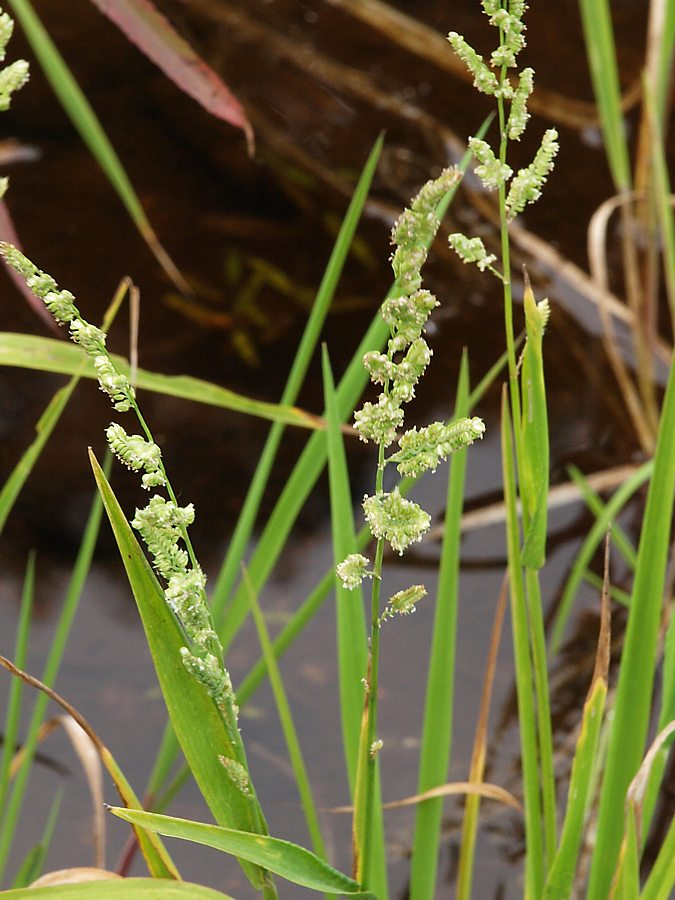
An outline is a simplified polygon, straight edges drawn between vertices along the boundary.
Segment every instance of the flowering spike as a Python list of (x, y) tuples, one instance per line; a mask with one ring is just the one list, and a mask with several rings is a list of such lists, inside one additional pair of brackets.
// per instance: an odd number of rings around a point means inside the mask
[(4, 60), (6, 47), (13, 33), (14, 23), (10, 16), (3, 11), (0, 15), (0, 61)]
[(487, 94), (495, 94), (499, 87), (499, 83), (497, 78), (484, 61), (482, 57), (474, 50), (462, 36), (455, 32), (449, 32), (448, 39), (456, 53), (465, 64), (474, 78), (473, 84), (476, 89)]
[(485, 141), (475, 138), (470, 138), (469, 143), (472, 154), (479, 164), (475, 168), (475, 172), (488, 190), (496, 189), (510, 178), (512, 174), (512, 168), (497, 159), (492, 149)]
[(452, 248), (458, 255), (464, 263), (476, 263), (480, 271), (484, 271), (487, 268), (499, 275), (492, 265), (496, 260), (496, 256), (488, 253), (481, 238), (477, 237), (473, 238), (468, 238), (464, 235), (460, 233), (454, 233), (448, 236), (449, 243)]
[(349, 590), (353, 590), (359, 587), (363, 580), (367, 577), (372, 577), (373, 572), (368, 570), (370, 563), (368, 559), (360, 554), (351, 554), (344, 559), (336, 568), (336, 572), (344, 587)]
[(423, 585), (415, 585), (394, 594), (389, 600), (384, 612), (381, 617), (382, 622), (388, 618), (392, 618), (396, 615), (408, 615), (414, 613), (416, 609), (416, 604), (427, 595), (427, 591)]
[(371, 440), (386, 447), (390, 445), (396, 438), (396, 432), (403, 422), (404, 414), (386, 393), (382, 393), (376, 404), (369, 402), (365, 403), (361, 410), (356, 411), (354, 415), (356, 429), (361, 440), (365, 442)]
[(0, 71), (0, 111), (6, 111), (10, 106), (13, 93), (23, 87), (28, 80), (29, 76), (29, 65), (27, 61), (23, 60), (17, 60)]
[(184, 531), (194, 520), (194, 508), (191, 503), (184, 507), (180, 507), (158, 495), (154, 495), (143, 510), (136, 509), (136, 514), (131, 523), (134, 528), (140, 532), (154, 560), (154, 565), (168, 582), (173, 575), (184, 573), (187, 569), (188, 559), (187, 552), (178, 546), (178, 541), (182, 539)]
[(147, 488), (165, 485), (166, 479), (161, 469), (161, 450), (155, 443), (147, 441), (140, 435), (128, 435), (122, 426), (116, 423), (112, 423), (105, 432), (111, 449), (122, 463), (132, 470), (137, 471), (143, 470), (145, 474), (142, 479), (143, 487)]
[(396, 486), (391, 493), (380, 492), (373, 496), (365, 497), (363, 503), (364, 512), (371, 531), (377, 539), (386, 539), (400, 556), (409, 544), (420, 541), (430, 526), (430, 516), (415, 503), (404, 499)]
[(446, 459), (453, 452), (466, 446), (483, 437), (485, 430), (484, 422), (478, 417), (462, 418), (451, 424), (436, 422), (422, 429), (413, 428), (404, 433), (399, 440), (400, 450), (386, 461), (396, 463), (400, 475), (416, 477), (430, 469), (434, 471), (442, 460)]
[(528, 203), (534, 202), (541, 196), (541, 189), (552, 169), (554, 164), (554, 160), (559, 148), (557, 140), (558, 134), (555, 129), (548, 129), (543, 136), (541, 144), (533, 160), (527, 168), (521, 169), (513, 180), (506, 201), (507, 217), (510, 222), (521, 212)]
[(514, 93), (507, 125), (508, 136), (512, 140), (519, 140), (523, 133), (527, 124), (529, 117), (527, 110), (527, 102), (533, 88), (533, 83), (534, 71), (530, 68), (526, 68), (520, 74), (518, 86)]

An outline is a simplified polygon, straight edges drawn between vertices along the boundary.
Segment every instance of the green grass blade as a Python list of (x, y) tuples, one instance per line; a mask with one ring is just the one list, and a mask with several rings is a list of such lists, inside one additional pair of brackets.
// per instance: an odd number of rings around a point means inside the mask
[(56, 794), (40, 841), (26, 856), (15, 877), (12, 887), (24, 887), (37, 879), (41, 875), (57, 822), (63, 796), (63, 792), (60, 788)]
[(567, 806), (559, 845), (548, 871), (543, 900), (567, 900), (574, 892), (574, 881), (579, 862), (579, 855), (587, 813), (591, 803), (598, 765), (600, 740), (607, 694), (607, 684), (611, 646), (609, 584), (609, 545), (605, 544), (605, 570), (602, 591), (601, 621), (595, 667), (589, 693), (584, 704), (580, 733), (577, 739), (568, 789)]
[[(261, 815), (253, 791), (243, 792), (233, 781), (220, 761), (222, 755), (246, 763), (241, 757), (240, 736), (230, 733), (211, 699), (181, 663), (180, 650), (185, 644), (185, 638), (165, 601), (163, 593), (95, 457), (90, 453), (94, 474), (127, 574), (139, 611), (160, 686), (174, 730), (193, 775), (208, 806), (219, 823), (239, 827), (251, 832), (260, 832)], [(261, 887), (265, 881), (265, 873), (245, 862), (241, 865), (254, 885)]]
[[(452, 746), (452, 720), (454, 704), (455, 659), (459, 592), (459, 573), (461, 534), (461, 519), (463, 507), (467, 452), (453, 453), (450, 463), (445, 516), (431, 650), (428, 669), (417, 792), (421, 793), (446, 782)], [(410, 895), (411, 900), (423, 900), (434, 895), (436, 884), (443, 799), (434, 797), (417, 805), (412, 855)], [(464, 352), (458, 382), (454, 419), (468, 415), (468, 358)]]
[(540, 897), (544, 882), (544, 858), (536, 725), (533, 691), (533, 675), (530, 655), (528, 619), (522, 569), (520, 563), (520, 538), (516, 500), (515, 465), (512, 438), (512, 424), (505, 392), (502, 397), (501, 437), (508, 564), (510, 589), (512, 630), (516, 676), (525, 816), (525, 895), (534, 898)]
[(28, 0), (8, 0), (8, 4), (24, 32), (53, 90), (71, 121), (117, 193), (137, 228), (160, 264), (181, 291), (189, 292), (190, 288), (160, 243), (144, 211), (141, 203), (116, 153), (91, 106)]
[[(567, 581), (552, 625), (550, 643), (550, 654), (554, 655), (559, 649), (567, 622), (569, 618), (577, 591), (593, 556), (612, 522), (637, 490), (649, 479), (653, 471), (653, 461), (650, 460), (637, 469), (616, 491), (604, 507), (584, 541), (578, 553)], [(578, 481), (577, 470), (570, 469), (570, 475), (573, 480)]]
[(671, 194), (668, 166), (665, 154), (665, 139), (657, 111), (657, 104), (646, 78), (643, 84), (647, 114), (649, 118), (653, 189), (653, 195), (659, 228), (659, 239), (663, 256), (666, 290), (669, 302), (671, 319), (671, 328), (675, 333), (675, 218), (670, 200)]
[(605, 147), (612, 176), (617, 191), (630, 190), (631, 182), (630, 162), (621, 107), (621, 91), (609, 0), (579, 0), (579, 4), (583, 26), (586, 50), (594, 92), (599, 111)]
[[(340, 704), (342, 724), (343, 748), (352, 795), (357, 764), (360, 724), (364, 701), (364, 679), (367, 665), (367, 629), (361, 588), (348, 591), (335, 576), (337, 638), (339, 669)], [(351, 493), (345, 451), (341, 433), (333, 379), (327, 352), (324, 346), (323, 361), (324, 395), (327, 420), (328, 454), (330, 484), (331, 526), (334, 560), (337, 564), (356, 551), (356, 544)]]
[[(576, 467), (570, 466), (568, 471), (572, 479), (577, 486), (584, 501), (589, 509), (596, 519), (603, 515), (605, 504), (596, 492), (592, 489), (583, 475)], [(622, 528), (613, 521), (609, 528), (613, 547), (614, 546), (630, 570), (634, 572), (637, 561), (637, 550), (630, 539)]]
[(126, 879), (78, 883), (40, 888), (24, 888), (0, 893), (0, 897), (4, 897), (8, 900), (73, 900), (175, 900), (231, 900), (235, 899), (213, 889), (196, 884), (159, 879), (137, 878), (124, 878)]
[[(280, 401), (283, 406), (295, 404), (332, 301), (367, 198), (382, 148), (383, 140), (380, 136), (373, 147), (357, 184), (325, 271)], [(231, 539), (227, 554), (217, 578), (212, 601), (213, 616), (217, 626), (221, 622), (224, 608), (231, 596), (239, 575), (239, 567), (245, 555), (262, 499), (283, 433), (282, 424), (275, 424), (271, 428)]]
[(54, 429), (71, 396), (79, 378), (75, 375), (67, 385), (57, 391), (40, 418), (36, 426), (36, 436), (34, 440), (24, 453), (0, 491), (0, 532), (2, 532), (8, 516), (18, 496)]
[(670, 900), (675, 888), (675, 816), (671, 823), (653, 866), (640, 895), (640, 900)]
[(316, 808), (297, 732), (279, 668), (276, 661), (264, 617), (255, 593), (251, 591), (249, 597), (253, 616), (275, 701), (303, 810), (307, 827), (315, 854), (322, 859), (326, 860), (326, 853)]
[(122, 819), (152, 830), (163, 835), (190, 841), (235, 855), (267, 869), (296, 884), (326, 893), (346, 895), (365, 899), (374, 897), (362, 891), (358, 883), (334, 869), (305, 848), (277, 838), (252, 834), (227, 828), (134, 810), (110, 808), (112, 813)]
[(601, 897), (607, 894), (620, 846), (623, 806), (628, 786), (637, 770), (643, 755), (652, 700), (659, 627), (661, 617), (675, 488), (675, 454), (671, 451), (675, 443), (675, 369), (671, 369), (663, 404), (654, 460), (654, 469), (648, 492), (638, 551), (638, 558), (620, 668), (598, 816), (597, 841), (593, 857), (588, 895)]
[[(137, 388), (256, 416), (273, 421), (314, 429), (323, 426), (318, 418), (293, 406), (284, 407), (276, 404), (254, 400), (214, 384), (188, 376), (168, 376), (138, 368), (134, 383)], [(8, 333), (0, 333), (0, 365), (12, 366), (69, 375), (77, 373), (84, 357), (83, 351), (76, 345), (63, 341), (31, 335)], [(123, 357), (111, 354), (111, 358), (117, 370), (128, 377), (130, 373), (130, 363)], [(87, 359), (82, 374), (85, 378), (97, 379), (91, 360)]]
[[(0, 810), (5, 810), (5, 800), (9, 787), (11, 762), (18, 745), (18, 738), (22, 704), (23, 684), (19, 679), (12, 679), (7, 706), (3, 736), (2, 755), (0, 759)], [(14, 660), (17, 667), (24, 668), (26, 658), (34, 596), (35, 570), (35, 559), (32, 552), (28, 559), (24, 581), (20, 610), (20, 615), (15, 643)], [(15, 822), (2, 823), (13, 833)]]
[[(102, 506), (99, 497), (94, 497), (63, 606), (51, 644), (41, 679), (47, 685), (52, 686), (58, 673), (84, 584), (91, 565), (94, 549), (99, 531), (102, 512)], [(33, 758), (37, 744), (37, 734), (44, 717), (48, 702), (46, 696), (40, 694), (37, 699), (24, 739), (24, 761), (16, 777), (3, 812), (2, 825), (0, 829), (0, 881), (4, 872), (10, 847), (12, 834), (20, 814)]]
[[(343, 748), (351, 794), (354, 799), (362, 715), (365, 699), (363, 679), (366, 675), (368, 650), (366, 620), (361, 589), (348, 591), (334, 575), (336, 602), (337, 644)], [(336, 565), (351, 553), (357, 552), (358, 540), (355, 533), (350, 485), (344, 444), (341, 432), (336, 393), (327, 351), (324, 346), (322, 357), (325, 404), (327, 420), (327, 440), (333, 552)], [(388, 895), (385, 842), (381, 802), (380, 770), (378, 765), (375, 775), (370, 864), (368, 883), (380, 900), (384, 900)]]

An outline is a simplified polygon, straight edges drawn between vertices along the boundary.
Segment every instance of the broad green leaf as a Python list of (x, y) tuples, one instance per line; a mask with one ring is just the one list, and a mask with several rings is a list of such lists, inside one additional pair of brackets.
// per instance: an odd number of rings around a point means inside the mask
[(127, 878), (84, 882), (73, 884), (34, 888), (24, 888), (1, 892), (0, 896), (10, 900), (87, 900), (174, 900), (234, 900), (234, 898), (207, 887), (186, 882), (178, 882), (161, 879)]
[(362, 891), (358, 883), (330, 866), (305, 848), (284, 840), (157, 814), (120, 808), (109, 808), (112, 813), (123, 819), (166, 836), (190, 841), (235, 855), (241, 859), (246, 859), (277, 874), (296, 884), (322, 892), (375, 900), (371, 893)]
[[(249, 398), (212, 383), (188, 376), (171, 376), (140, 369), (136, 371), (135, 382), (137, 388), (252, 415), (273, 421), (315, 429), (321, 427), (321, 422), (318, 418), (295, 407), (278, 405)], [(55, 339), (23, 334), (5, 332), (0, 334), (0, 365), (11, 366), (68, 375), (79, 372), (82, 360), (86, 358), (82, 350), (76, 345)], [(130, 375), (129, 362), (123, 357), (111, 354), (114, 365), (123, 374)], [(87, 360), (82, 375), (93, 380), (97, 378), (91, 360)]]
[[(259, 833), (265, 825), (254, 794), (243, 792), (233, 781), (220, 761), (220, 757), (240, 759), (240, 736), (231, 734), (205, 690), (188, 673), (181, 661), (180, 650), (185, 644), (183, 633), (165, 601), (163, 592), (120, 507), (94, 455), (90, 452), (92, 467), (118, 546), (139, 611), (159, 682), (173, 727), (188, 764), (207, 804), (218, 822)], [(261, 886), (265, 879), (264, 872), (244, 862), (242, 866), (254, 885)]]

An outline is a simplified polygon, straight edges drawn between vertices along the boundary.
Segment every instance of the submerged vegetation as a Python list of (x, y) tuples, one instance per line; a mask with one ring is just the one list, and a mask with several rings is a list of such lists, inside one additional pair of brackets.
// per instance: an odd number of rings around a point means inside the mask
[[(95, 378), (118, 414), (136, 418), (137, 435), (115, 420), (106, 429), (109, 456), (103, 465), (88, 451), (98, 492), (81, 544), (61, 622), (40, 681), (24, 671), (34, 590), (35, 559), (28, 560), (15, 650), (3, 648), (2, 665), (14, 676), (7, 706), (0, 778), (0, 874), (7, 866), (41, 732), (47, 698), (58, 703), (78, 726), (74, 742), (91, 747), (111, 777), (122, 803), (107, 810), (131, 825), (150, 877), (92, 881), (92, 870), (74, 871), (78, 886), (51, 886), (49, 897), (170, 897), (227, 897), (218, 891), (182, 881), (163, 836), (199, 843), (235, 857), (254, 891), (268, 898), (291, 896), (296, 884), (323, 894), (383, 899), (390, 896), (385, 801), (394, 792), (380, 768), (389, 748), (378, 727), (382, 689), (380, 661), (390, 628), (404, 629), (419, 603), (434, 619), (431, 646), (414, 652), (428, 667), (419, 755), (408, 897), (432, 900), (437, 890), (445, 795), (465, 795), (453, 895), (468, 900), (481, 858), (478, 838), (485, 799), (509, 807), (523, 824), (522, 893), (529, 900), (565, 900), (570, 897), (667, 899), (675, 886), (675, 823), (652, 829), (666, 780), (675, 726), (675, 637), (668, 567), (675, 481), (675, 387), (670, 370), (659, 410), (653, 378), (632, 384), (608, 326), (603, 336), (645, 459), (610, 501), (603, 502), (580, 473), (574, 477), (595, 521), (573, 567), (551, 630), (547, 630), (548, 599), (543, 581), (552, 504), (549, 419), (553, 411), (546, 390), (546, 328), (557, 312), (547, 298), (537, 299), (527, 271), (515, 278), (511, 244), (514, 220), (543, 195), (560, 146), (556, 128), (545, 130), (529, 162), (515, 171), (513, 147), (529, 124), (535, 72), (518, 66), (525, 43), (527, 5), (519, 0), (481, 0), (496, 46), (487, 62), (462, 35), (451, 31), (447, 51), (463, 63), (476, 90), (494, 99), (495, 112), (469, 141), (463, 162), (425, 183), (392, 227), (394, 283), (336, 386), (331, 363), (337, 348), (325, 345), (321, 354), (325, 408), (321, 419), (295, 408), (300, 388), (313, 357), (382, 152), (379, 138), (358, 180), (278, 405), (259, 402), (193, 379), (176, 380), (143, 370), (107, 350), (107, 330), (130, 288), (123, 284), (101, 328), (89, 323), (73, 296), (8, 240), (0, 244), (1, 256), (77, 346), (23, 335), (0, 334), (5, 363), (71, 374), (38, 423), (37, 436), (0, 492), (0, 521), (3, 525), (81, 377)], [(52, 690), (105, 510), (146, 635), (169, 720), (145, 797), (141, 802), (108, 746), (85, 717)], [(460, 362), (452, 417), (404, 430), (405, 412), (434, 356), (426, 332), (439, 300), (423, 283), (422, 268), (470, 164), (486, 196), (495, 199), (498, 235), (488, 246), (481, 235), (454, 231), (446, 239), (459, 260), (498, 280), (502, 295), (505, 351), (478, 386), (469, 385), (469, 349)], [(273, 421), (212, 591), (188, 531), (196, 511), (173, 487), (165, 455), (143, 413), (137, 387), (208, 402)], [(507, 571), (494, 614), (494, 628), (470, 769), (460, 783), (447, 783), (452, 758), (460, 603), (460, 557), (467, 465), (490, 433), (500, 436)], [(330, 858), (278, 661), (328, 597), (334, 595), (341, 738), (351, 819), (351, 872), (340, 871)], [(614, 167), (628, 227), (651, 240), (623, 243), (623, 267), (636, 295), (636, 274), (647, 271), (653, 289), (675, 298), (675, 239), (663, 134), (675, 34), (675, 11), (664, 11), (662, 34), (644, 86), (644, 120), (651, 138), (649, 175), (642, 175), (639, 213), (652, 228), (639, 233), (638, 215), (628, 204), (629, 183), (620, 162)], [(334, 565), (272, 641), (261, 595), (304, 501), (324, 468), (328, 469)], [(238, 713), (266, 675), (271, 683), (312, 849), (268, 832), (264, 795), (254, 785)], [(555, 760), (551, 670), (579, 583), (606, 534), (605, 565), (597, 597), (600, 624), (593, 672), (577, 712), (569, 765), (559, 772)], [(516, 788), (487, 782), (488, 719), (498, 642), (509, 603), (518, 727), (520, 780)], [(433, 519), (412, 496), (418, 478), (436, 478), (450, 459), (436, 591), (417, 583), (390, 591), (391, 563), (426, 537)], [(581, 2), (594, 69), (604, 140), (615, 157), (619, 111), (609, 58), (611, 20), (598, 15), (603, 3)], [(252, 538), (286, 423), (304, 426), (311, 435), (251, 553)], [(360, 440), (373, 445), (373, 492), (364, 496), (355, 521), (343, 423), (350, 419)], [(54, 829), (64, 828), (57, 798), (41, 844), (15, 867), (9, 897), (32, 897)], [(250, 613), (260, 638), (261, 661), (235, 690), (227, 657)], [(138, 476), (151, 497), (133, 515), (123, 509), (110, 483), (111, 456)], [(168, 806), (186, 778), (194, 779), (216, 825), (170, 816)], [(636, 298), (631, 317), (636, 365), (658, 353), (656, 337)], [(615, 521), (622, 508), (645, 481), (648, 485), (636, 549)], [(27, 64), (15, 61), (0, 73), (2, 108), (27, 80)], [(500, 422), (475, 416), (476, 404), (504, 374)], [(623, 641), (610, 668), (612, 602), (626, 608)], [(632, 573), (631, 586), (622, 593), (611, 581), (610, 555), (619, 553)], [(41, 692), (31, 722), (20, 736), (24, 684)], [(0, 15), (0, 50), (9, 42), (13, 21)], [(514, 302), (523, 299), (524, 331), (519, 335)], [(362, 401), (368, 378), (380, 394)], [(607, 319), (608, 289), (600, 287)]]

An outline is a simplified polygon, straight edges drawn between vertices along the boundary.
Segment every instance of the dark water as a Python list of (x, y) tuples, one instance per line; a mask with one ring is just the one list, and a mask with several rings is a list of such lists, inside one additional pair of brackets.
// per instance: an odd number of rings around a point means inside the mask
[[(196, 299), (187, 309), (141, 241), (100, 171), (79, 142), (34, 64), (32, 79), (3, 120), (6, 132), (34, 151), (36, 158), (5, 167), (11, 174), (9, 205), (26, 252), (75, 294), (86, 317), (99, 320), (120, 278), (128, 273), (141, 288), (140, 365), (166, 373), (189, 373), (256, 397), (277, 401), (304, 322), (306, 302), (318, 284), (353, 180), (381, 128), (388, 136), (373, 195), (325, 332), (334, 368), (340, 373), (387, 289), (390, 220), (426, 178), (455, 158), (453, 137), (472, 133), (488, 110), (469, 87), (325, 2), (173, 2), (160, 5), (240, 95), (257, 129), (257, 157), (249, 160), (239, 132), (210, 118), (177, 91), (84, 0), (73, 17), (63, 4), (35, 4), (94, 106), (122, 159), (154, 226), (175, 262), (195, 285)], [(56, 688), (90, 719), (139, 791), (148, 775), (164, 722), (162, 705), (128, 588), (105, 527)], [(37, 548), (37, 606), (28, 670), (40, 674), (93, 489), (85, 447), (102, 452), (109, 408), (93, 384), (81, 385), (14, 510), (0, 545), (3, 652), (10, 656), (27, 551)], [(591, 472), (632, 459), (635, 445), (594, 332), (595, 313), (541, 261), (516, 251), (516, 266), (525, 261), (555, 309), (546, 340), (554, 481), (571, 461)], [(182, 496), (198, 508), (193, 536), (205, 569), (214, 576), (268, 427), (264, 422), (149, 395), (142, 398), (143, 412), (166, 450), (167, 466)], [(477, 381), (503, 350), (503, 328), (499, 294), (490, 281), (452, 259), (438, 242), (428, 267), (428, 283), (442, 302), (429, 331), (435, 358), (409, 419), (421, 423), (450, 415), (461, 348), (469, 346), (472, 379)], [(320, 807), (347, 802), (339, 735), (331, 601), (282, 663)], [(392, 800), (415, 792), (422, 696), (433, 611), (430, 602), (411, 619), (388, 624), (383, 649), (381, 725), (385, 795)], [(504, 567), (501, 527), (470, 532), (465, 539), (451, 781), (466, 778), (491, 621)], [(566, 257), (585, 266), (585, 226), (595, 206), (612, 193), (595, 126), (561, 127), (561, 159), (539, 205), (524, 223)], [(90, 864), (89, 810), (82, 777), (65, 739), (56, 734), (45, 751), (71, 770), (64, 778), (38, 766), (19, 836), (24, 851), (38, 838), (57, 785), (66, 785), (64, 808), (47, 867)], [(241, 720), (256, 782), (273, 834), (302, 842), (307, 840), (271, 697), (262, 688)], [(578, 100), (591, 99), (575, 2), (561, 2), (552, 16), (549, 4), (533, 4), (525, 63), (536, 66), (540, 86)], [(332, 563), (325, 484), (314, 493), (261, 600), (275, 623), (288, 616)], [(7, 368), (0, 372), (0, 474), (4, 479), (31, 438), (36, 419), (62, 379)], [(520, 897), (518, 820), (487, 806), (474, 896)], [(507, 720), (491, 759), (490, 779), (517, 790), (517, 736), (507, 713), (513, 696), (510, 638), (504, 631), (492, 721)], [(497, 387), (481, 407), (489, 435), (470, 455), (467, 496), (476, 505), (500, 488)], [(423, 1), (397, 5), (439, 33), (457, 29), (479, 45), (489, 35), (475, 4)], [(170, 847), (183, 875), (244, 897), (249, 895), (234, 863), (178, 842)], [(545, 590), (553, 599), (569, 565), (584, 518), (578, 506), (555, 513)], [(644, 5), (617, 2), (614, 9), (627, 83), (639, 70)], [(394, 896), (405, 896), (412, 812), (388, 812)], [(390, 591), (423, 579), (432, 595), (437, 545), (429, 544), (406, 567), (390, 567)], [(46, 332), (6, 280), (2, 284), (3, 329)], [(449, 896), (462, 805), (448, 800), (447, 842), (442, 850), (439, 896)], [(263, 522), (306, 436), (289, 429), (261, 516)], [(326, 840), (339, 867), (348, 868), (348, 820), (325, 814)], [(257, 641), (249, 629), (228, 660), (236, 682), (258, 658)], [(370, 488), (373, 460), (364, 447), (353, 447), (352, 468), (356, 497)], [(435, 517), (443, 513), (444, 476), (421, 483), (418, 495)], [(491, 232), (470, 204), (459, 197), (449, 226)], [(195, 793), (186, 789), (171, 811), (188, 818), (208, 816)], [(321, 381), (316, 363), (298, 405), (321, 410)], [(243, 301), (247, 281), (263, 264), (276, 273), (247, 306)], [(521, 152), (526, 163), (549, 118), (535, 114)], [(110, 866), (127, 834), (115, 821), (108, 823)], [(109, 341), (114, 351), (127, 352), (127, 324), (120, 316)], [(116, 474), (126, 508), (140, 501), (132, 482)], [(399, 102), (397, 111), (378, 107), (378, 92)], [(348, 89), (347, 67), (369, 90)], [(29, 52), (17, 35), (11, 56)], [(421, 129), (410, 110), (426, 116)]]

